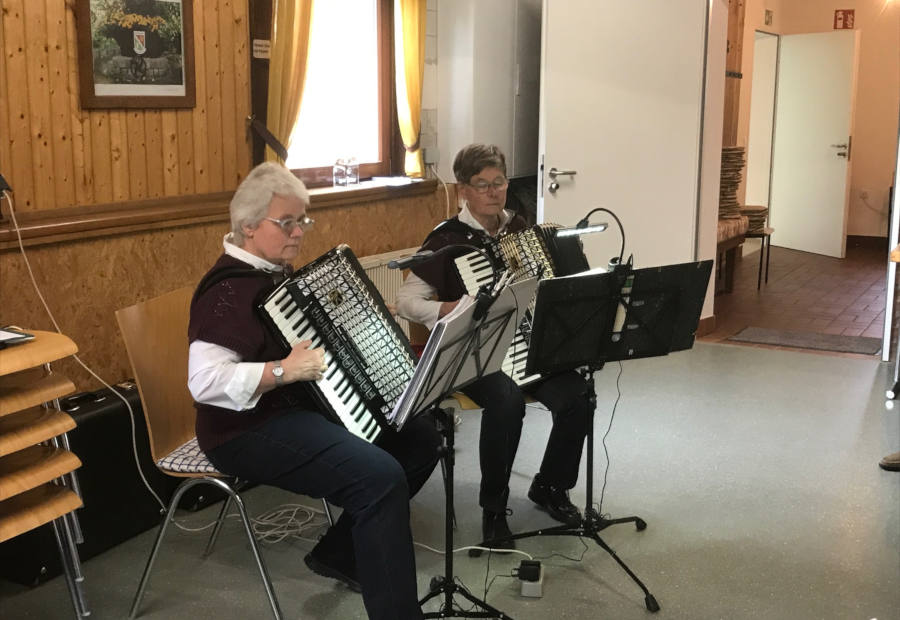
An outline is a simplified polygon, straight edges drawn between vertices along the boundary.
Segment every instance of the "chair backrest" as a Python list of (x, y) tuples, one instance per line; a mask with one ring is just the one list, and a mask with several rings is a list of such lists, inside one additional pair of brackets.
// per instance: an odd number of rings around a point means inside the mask
[(139, 390), (151, 445), (151, 453), (155, 463), (195, 436), (195, 411), (192, 397), (187, 387), (188, 365), (188, 336), (189, 309), (193, 287), (184, 287), (161, 296), (117, 311), (116, 315)]

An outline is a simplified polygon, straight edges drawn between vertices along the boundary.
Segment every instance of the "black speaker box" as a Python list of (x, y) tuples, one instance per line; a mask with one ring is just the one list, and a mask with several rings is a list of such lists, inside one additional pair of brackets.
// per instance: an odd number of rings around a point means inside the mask
[[(129, 412), (123, 401), (108, 389), (80, 393), (60, 400), (61, 408), (70, 413), (77, 425), (68, 435), (71, 450), (81, 459), (83, 465), (76, 471), (84, 507), (76, 511), (85, 541), (78, 548), (80, 559), (86, 560), (161, 523), (162, 515), (160, 506), (147, 489), (140, 477), (134, 455), (135, 444), (141, 470), (156, 493), (167, 505), (177, 485), (184, 479), (165, 475), (157, 469), (150, 454), (148, 435), (137, 387), (131, 380), (116, 384), (115, 389), (126, 397), (134, 413), (135, 439), (133, 444)], [(23, 585), (35, 585), (61, 574), (62, 569), (51, 523), (40, 527), (0, 544), (0, 576)], [(222, 499), (225, 493), (206, 485), (189, 489), (178, 506), (190, 510), (197, 510)]]

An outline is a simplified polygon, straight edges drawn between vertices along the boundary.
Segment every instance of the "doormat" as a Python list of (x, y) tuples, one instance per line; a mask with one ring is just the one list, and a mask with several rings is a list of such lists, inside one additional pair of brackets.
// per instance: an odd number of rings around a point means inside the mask
[(729, 341), (744, 342), (796, 348), (801, 348), (835, 352), (845, 352), (872, 355), (880, 353), (882, 341), (876, 338), (857, 336), (849, 336), (753, 327), (751, 326), (728, 338)]

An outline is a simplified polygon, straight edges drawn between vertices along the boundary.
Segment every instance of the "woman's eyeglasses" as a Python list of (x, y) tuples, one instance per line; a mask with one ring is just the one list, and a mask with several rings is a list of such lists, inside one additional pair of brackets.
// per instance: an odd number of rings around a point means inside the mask
[(305, 215), (299, 219), (292, 217), (286, 217), (279, 219), (268, 217), (262, 218), (274, 223), (280, 227), (284, 233), (288, 235), (292, 234), (295, 228), (298, 227), (304, 232), (310, 231), (314, 224), (314, 220)]
[(507, 188), (510, 182), (505, 178), (501, 177), (490, 183), (483, 181), (477, 181), (479, 182), (469, 184), (477, 193), (482, 194), (487, 193), (489, 189), (493, 188), (497, 192), (501, 191)]

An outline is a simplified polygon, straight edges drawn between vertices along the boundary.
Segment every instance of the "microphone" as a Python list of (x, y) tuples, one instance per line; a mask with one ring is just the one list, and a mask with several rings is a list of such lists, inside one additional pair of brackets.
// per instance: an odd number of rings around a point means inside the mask
[(404, 269), (417, 264), (429, 261), (433, 258), (434, 252), (429, 250), (423, 250), (410, 256), (394, 260), (388, 262), (387, 267), (391, 269)]

